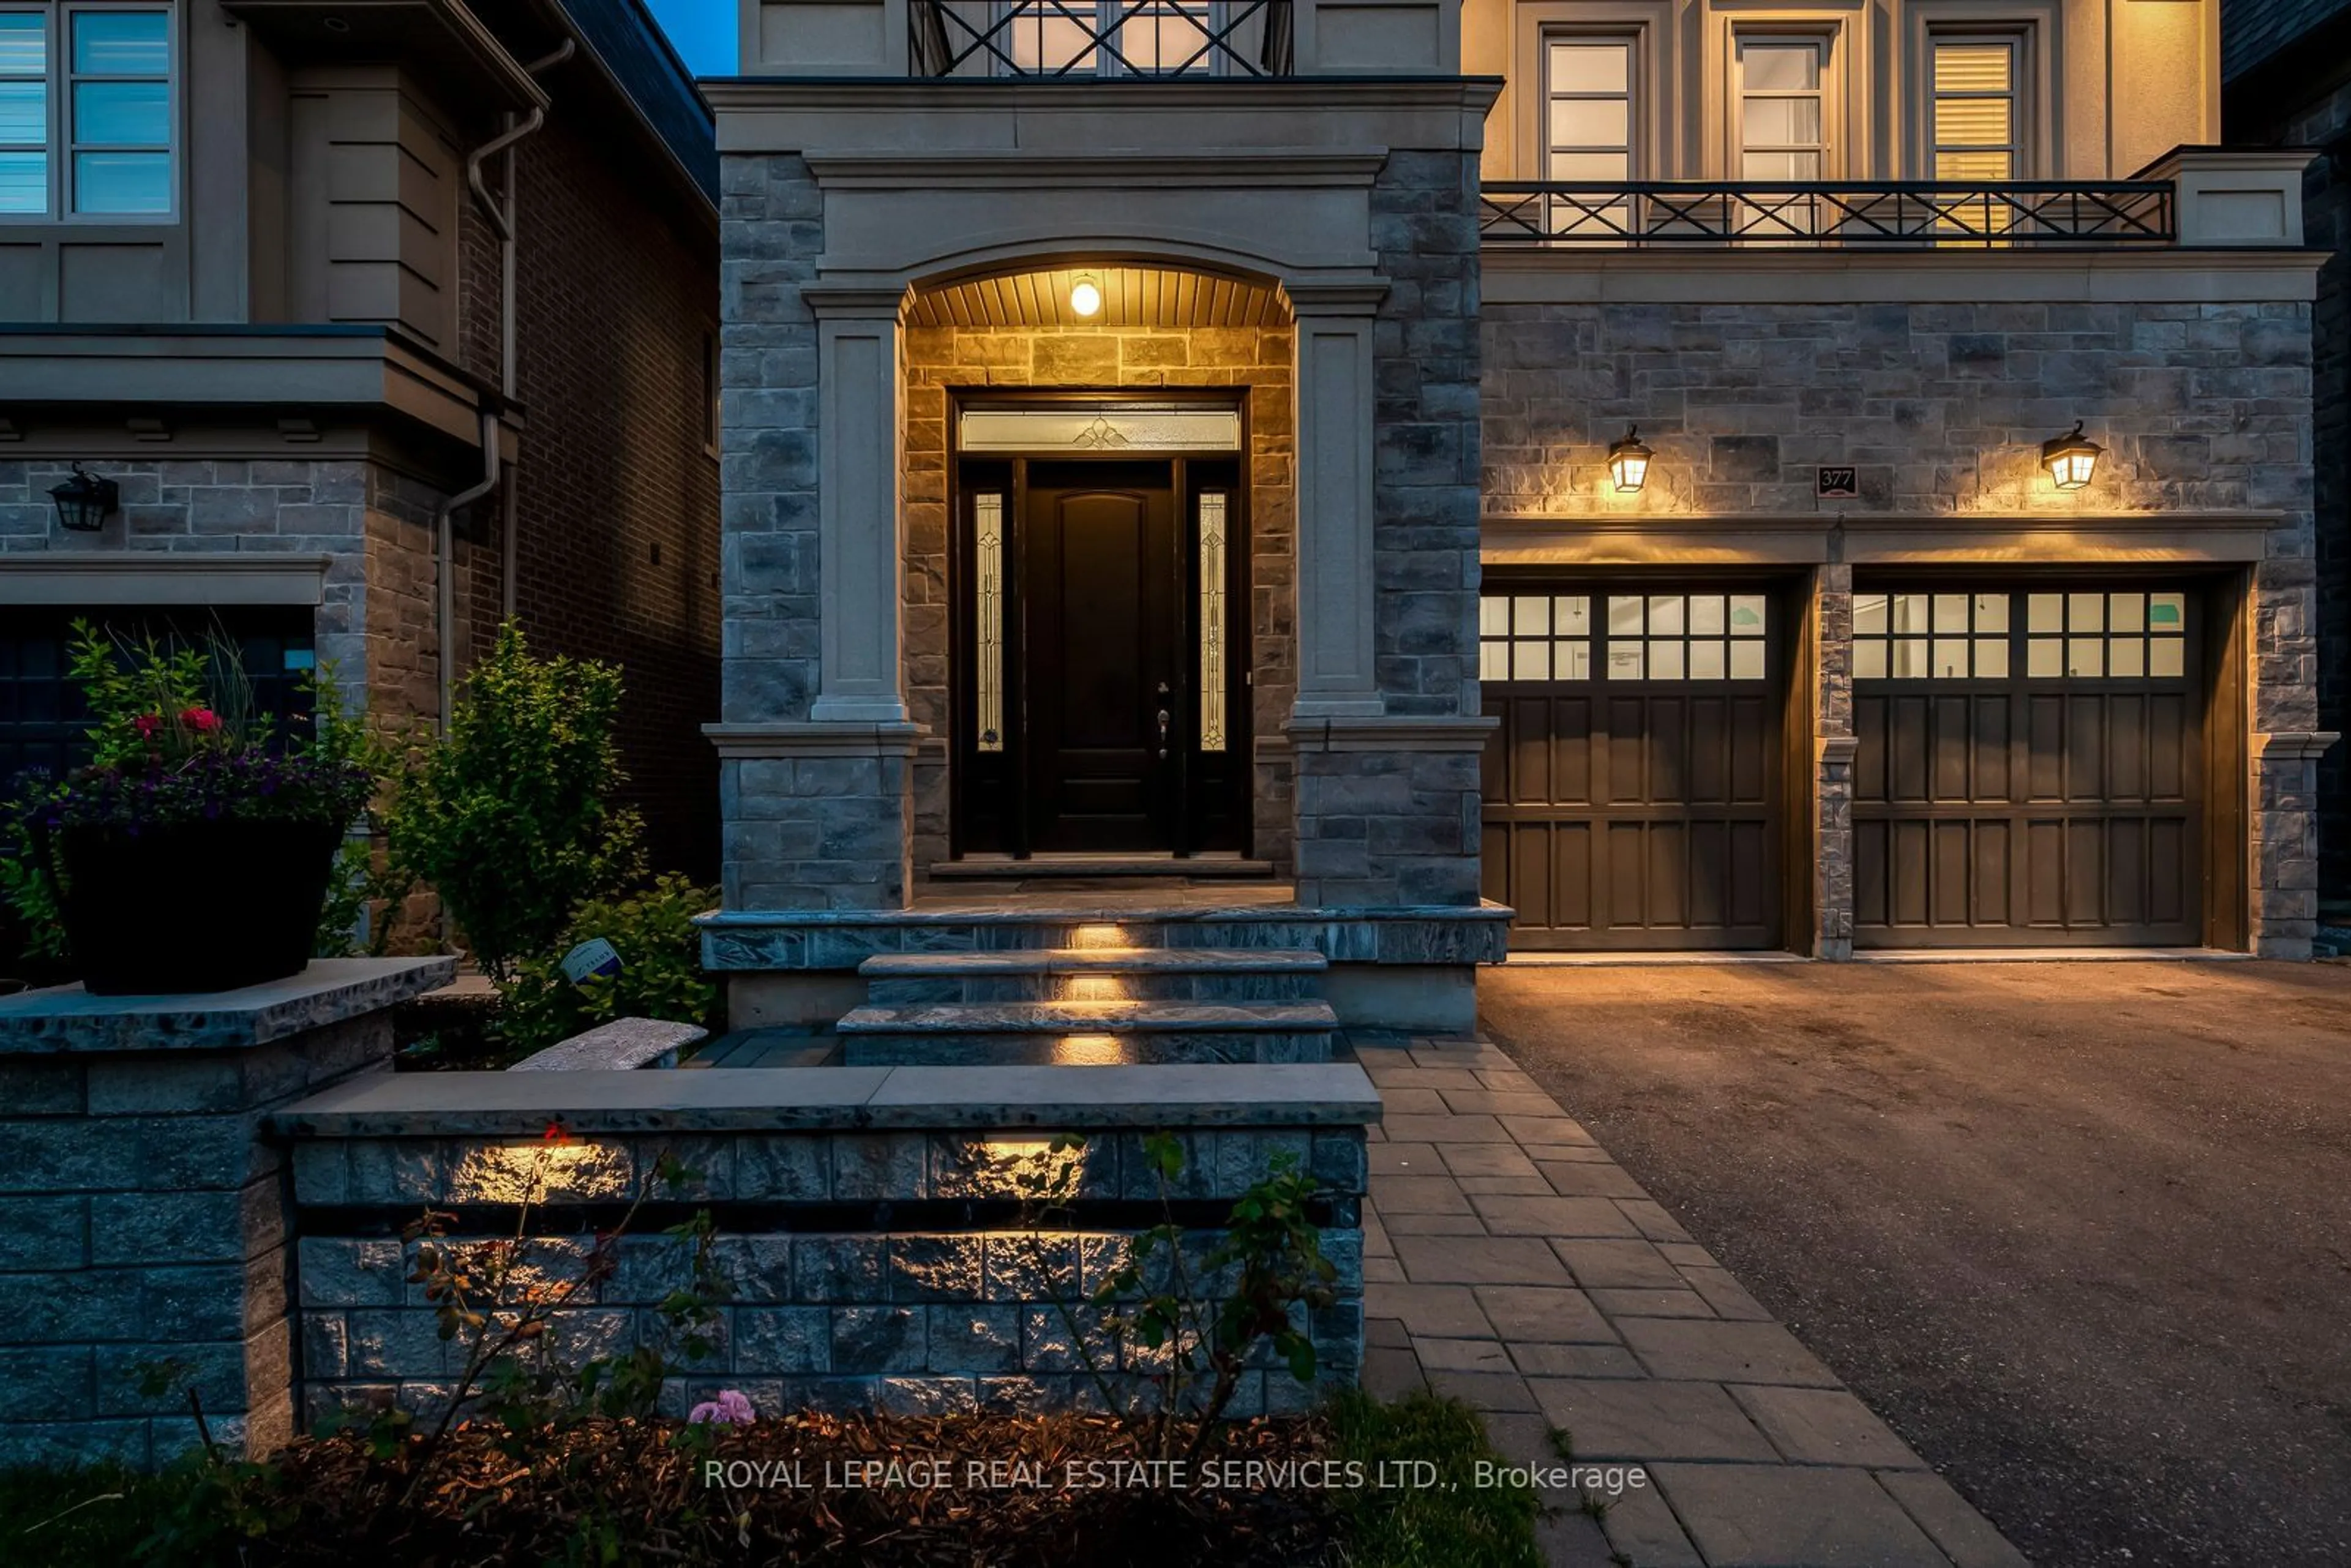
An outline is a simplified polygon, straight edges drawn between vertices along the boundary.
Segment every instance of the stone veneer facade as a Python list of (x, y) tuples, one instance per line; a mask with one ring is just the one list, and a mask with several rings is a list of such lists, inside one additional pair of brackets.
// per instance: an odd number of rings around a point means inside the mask
[[(2083, 513), (2194, 529), (2201, 514), (2262, 514), (2270, 518), (2251, 582), (2250, 929), (2257, 952), (2304, 956), (2317, 910), (2311, 743), (2298, 738), (2318, 729), (2310, 452), (2312, 308), (2295, 303), (1705, 303), (1490, 304), (1484, 313), (1487, 544), (1508, 547), (1514, 530), (1545, 519), (1655, 521), (1661, 529), (1711, 519), (1819, 523), (1813, 465), (1854, 463), (1868, 518), (2044, 524), (2047, 543), (1994, 564), (2062, 564), (2074, 559), (2062, 520)], [(1829, 563), (1813, 568), (1815, 877), (1810, 950), (1823, 957), (1849, 956), (1853, 936), (1851, 617), (1855, 567), (1844, 560), (1845, 529), (1829, 523)], [(2091, 488), (2078, 497), (2054, 493), (2038, 475), (2039, 443), (2079, 419), (2109, 448)], [(1634, 422), (1656, 453), (1646, 488), (1632, 507), (1603, 494), (1604, 446)], [(1971, 570), (1963, 555), (1938, 570)]]
[[(328, 563), (314, 620), (317, 656), (334, 663), (353, 707), (401, 720), (438, 714), (438, 654), (431, 522), (439, 493), (391, 462), (376, 457), (338, 456), (311, 458), (160, 458), (100, 465), (121, 486), (121, 507), (97, 535), (67, 536), (57, 528), (48, 489), (70, 475), (65, 462), (0, 460), (0, 569), (21, 552), (151, 554), (162, 566), (196, 555), (326, 557)], [(461, 619), (473, 622), (480, 545), (460, 538), (457, 584)]]
[[(1479, 579), (1480, 369), (1478, 168), (1471, 152), (1393, 150), (1371, 191), (1372, 244), (1387, 287), (1374, 319), (1374, 631), (1376, 682), (1388, 716), (1440, 719), (1477, 713), (1477, 600)], [(1422, 747), (1384, 738), (1362, 745), (1334, 737), (1306, 721), (1291, 728), (1296, 755), (1298, 899), (1315, 905), (1475, 905), (1479, 901), (1481, 737), (1441, 733)]]
[[(914, 726), (834, 726), (770, 752), (721, 739), (726, 904), (730, 910), (894, 908), (907, 902), (924, 866), (944, 851), (944, 604), (943, 385), (972, 376), (1004, 384), (1245, 382), (1263, 440), (1252, 454), (1258, 648), (1258, 853), (1289, 860), (1301, 903), (1333, 906), (1477, 904), (1478, 751), (1474, 715), (1479, 361), (1475, 155), (1458, 150), (1389, 152), (1369, 191), (1369, 245), (1381, 290), (1372, 325), (1373, 697), (1393, 720), (1426, 721), (1416, 737), (1364, 736), (1343, 720), (1290, 723), (1285, 601), (1307, 563), (1288, 564), (1287, 414), (1274, 412), (1296, 373), (1270, 359), (1307, 331), (1258, 333), (1252, 346), (1214, 329), (1189, 329), (1181, 374), (1159, 358), (1176, 334), (987, 333), (898, 328), (904, 479), (899, 689), (931, 737), (925, 753)], [(723, 527), (726, 631), (721, 728), (812, 729), (822, 673), (821, 474), (820, 266), (826, 251), (824, 191), (799, 155), (728, 155), (722, 172), (725, 428)], [(1285, 804), (1284, 740), (1295, 772), (1294, 800)]]

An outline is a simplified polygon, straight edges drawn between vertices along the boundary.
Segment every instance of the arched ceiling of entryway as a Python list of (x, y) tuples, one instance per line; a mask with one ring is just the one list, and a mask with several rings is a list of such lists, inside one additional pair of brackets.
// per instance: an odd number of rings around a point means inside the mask
[[(1273, 287), (1232, 277), (1175, 267), (1131, 264), (1061, 267), (959, 280), (916, 290), (906, 313), (908, 325), (930, 327), (997, 327), (1055, 329), (1142, 327), (1264, 327), (1286, 324), (1289, 312)], [(1081, 317), (1070, 307), (1071, 291), (1081, 278), (1092, 278), (1102, 294), (1102, 308), (1092, 317)]]

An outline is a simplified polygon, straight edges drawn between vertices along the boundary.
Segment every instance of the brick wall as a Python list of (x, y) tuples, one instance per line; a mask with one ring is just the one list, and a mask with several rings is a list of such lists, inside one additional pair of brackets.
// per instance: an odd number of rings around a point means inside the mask
[[(1248, 387), (1253, 735), (1280, 738), (1295, 688), (1293, 343), (1288, 326), (1268, 328), (909, 328), (904, 334), (907, 572), (905, 581), (904, 689), (912, 716), (941, 739), (951, 735), (946, 413), (949, 387)], [(947, 858), (950, 789), (945, 747), (935, 744), (913, 766), (915, 867)], [(1254, 852), (1286, 871), (1290, 834), (1289, 764), (1278, 755), (1259, 756), (1252, 793)]]
[[(599, 126), (559, 99), (545, 130), (518, 147), (517, 392), (528, 415), (507, 499), (518, 534), (516, 609), (537, 651), (617, 661), (627, 672), (619, 741), (656, 863), (709, 875), (716, 864), (716, 760), (698, 727), (716, 717), (719, 626), (717, 465), (709, 449), (705, 361), (718, 327), (716, 243), (702, 218), (611, 152)], [(475, 586), (483, 605), (469, 620), (477, 650), (496, 623), (495, 577)], [(495, 319), (485, 334), (466, 329), (469, 356), (486, 340), (495, 370)], [(494, 549), (496, 525), (485, 517), (467, 531)], [(466, 256), (496, 266), (496, 246), (467, 246)]]

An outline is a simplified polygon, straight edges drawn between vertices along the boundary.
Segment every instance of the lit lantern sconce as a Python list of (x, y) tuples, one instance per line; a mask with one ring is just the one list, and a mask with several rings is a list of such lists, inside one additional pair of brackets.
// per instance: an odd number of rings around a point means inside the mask
[(120, 488), (116, 480), (92, 476), (78, 463), (72, 464), (72, 477), (50, 490), (61, 527), (72, 531), (99, 532), (107, 517), (119, 508)]
[(1091, 319), (1100, 312), (1102, 303), (1102, 296), (1099, 282), (1091, 275), (1081, 275), (1074, 283), (1070, 292), (1070, 303), (1072, 310), (1079, 318)]
[(1637, 426), (1628, 426), (1626, 437), (1610, 445), (1608, 455), (1608, 466), (1614, 490), (1619, 494), (1635, 494), (1642, 492), (1654, 452), (1637, 439)]
[(2099, 457), (2105, 449), (2085, 436), (2083, 423), (2078, 420), (2069, 434), (2043, 443), (2041, 463), (2049, 472), (2057, 489), (2068, 491), (2083, 489), (2092, 481)]

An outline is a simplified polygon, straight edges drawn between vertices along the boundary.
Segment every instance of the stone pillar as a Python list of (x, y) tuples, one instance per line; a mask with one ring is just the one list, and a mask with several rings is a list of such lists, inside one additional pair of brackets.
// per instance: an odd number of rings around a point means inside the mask
[[(2270, 533), (2269, 556), (2255, 570), (2252, 590), (2252, 669), (2248, 844), (2250, 947), (2260, 956), (2302, 960), (2310, 956), (2318, 915), (2317, 763), (2339, 737), (2318, 727), (2317, 651), (2314, 616), (2317, 590), (2305, 513)], [(2285, 497), (2306, 504), (2308, 472), (2299, 471)]]
[(705, 728), (719, 748), (723, 901), (729, 910), (901, 907), (909, 885), (909, 755), (920, 730), (909, 722), (901, 685), (901, 583), (899, 290), (820, 290), (816, 265), (824, 249), (824, 199), (803, 159), (777, 155), (724, 160), (725, 456), (722, 519), (726, 599), (722, 722)]
[(300, 977), (232, 992), (184, 997), (93, 998), (70, 986), (0, 998), (0, 1226), (11, 1239), (0, 1255), (0, 1467), (116, 1459), (137, 1468), (162, 1465), (199, 1440), (188, 1393), (193, 1388), (214, 1441), (259, 1458), (295, 1435), (290, 1204), (283, 1155), (267, 1125), (272, 1112), (355, 1073), (387, 1071), (393, 1048), (389, 1008), (452, 980), (452, 959), (317, 961)]
[(1297, 691), (1292, 711), (1299, 719), (1376, 716), (1384, 712), (1374, 658), (1374, 308), (1385, 291), (1384, 284), (1292, 285), (1288, 289), (1296, 321)]
[(1816, 685), (1813, 695), (1813, 929), (1810, 936), (1811, 956), (1841, 961), (1852, 957), (1855, 896), (1852, 815), (1855, 789), (1854, 765), (1858, 747), (1854, 723), (1851, 664), (1853, 601), (1851, 566), (1840, 563), (1823, 566), (1817, 573), (1809, 632)]
[(2315, 827), (2319, 760), (2339, 739), (2338, 733), (2323, 731), (2273, 731), (2252, 736), (2252, 781), (2254, 815), (2251, 859), (2253, 883), (2252, 949), (2262, 957), (2308, 959), (2317, 922), (2319, 881)]
[(904, 547), (901, 507), (902, 434), (900, 413), (899, 291), (807, 291), (819, 317), (819, 486), (820, 616), (820, 688), (810, 715), (817, 721), (894, 725), (909, 720), (901, 687), (900, 651)]

